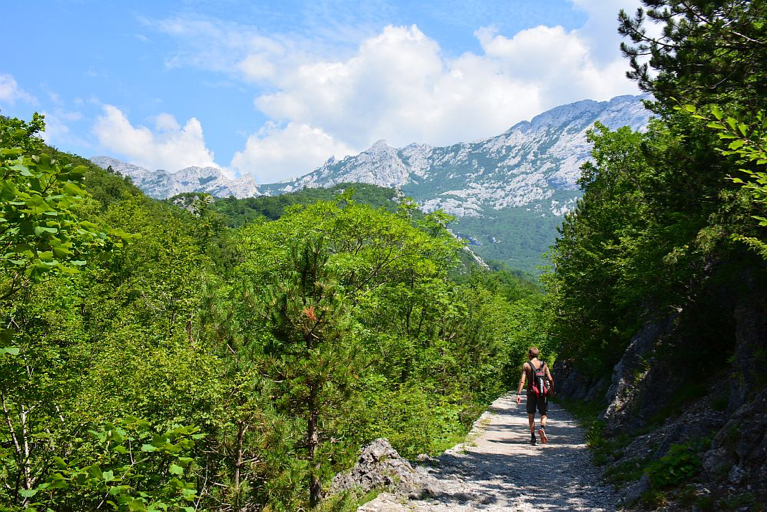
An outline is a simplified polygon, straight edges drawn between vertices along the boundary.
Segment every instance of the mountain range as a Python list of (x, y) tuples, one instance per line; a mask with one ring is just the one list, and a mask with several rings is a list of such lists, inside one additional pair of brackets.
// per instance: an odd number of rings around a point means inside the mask
[(107, 157), (95, 157), (90, 160), (104, 168), (108, 167), (127, 176), (151, 197), (167, 198), (182, 192), (205, 192), (218, 197), (233, 196), (239, 198), (281, 194), (309, 187), (327, 187), (342, 183), (359, 182), (394, 188), (415, 199), (424, 211), (442, 210), (457, 217), (451, 227), (456, 234), (467, 239), (476, 253), (485, 258), (501, 260), (514, 268), (533, 271), (541, 263), (540, 256), (554, 240), (563, 215), (572, 208), (580, 195), (576, 182), (580, 174), (580, 166), (590, 158), (590, 147), (585, 134), (597, 121), (613, 129), (625, 126), (641, 131), (647, 124), (650, 114), (643, 106), (642, 96), (620, 96), (604, 102), (586, 100), (558, 107), (515, 125), (501, 135), (473, 142), (437, 147), (421, 144), (413, 144), (395, 149), (382, 140), (360, 154), (338, 160), (331, 156), (321, 167), (305, 175), (280, 183), (257, 185), (251, 175), (234, 180), (227, 178), (220, 169), (209, 167), (191, 167), (172, 173), (163, 170), (151, 171)]

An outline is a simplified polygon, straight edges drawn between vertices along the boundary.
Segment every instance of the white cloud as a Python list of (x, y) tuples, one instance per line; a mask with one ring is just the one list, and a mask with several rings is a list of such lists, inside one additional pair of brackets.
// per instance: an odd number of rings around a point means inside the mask
[(519, 32), (512, 39), (496, 34), (486, 28), (476, 32), (488, 59), (494, 60), (501, 73), (514, 78), (535, 89), (541, 100), (541, 110), (561, 104), (584, 99), (606, 100), (617, 95), (636, 92), (636, 86), (625, 78), (626, 62), (619, 58), (602, 62), (594, 58), (588, 42), (581, 37), (577, 31), (567, 31), (561, 27), (540, 26)]
[(284, 58), (289, 53), (288, 58), (293, 58), (294, 52), (289, 52), (289, 48), (293, 46), (291, 39), (283, 37), (268, 37), (261, 35), (257, 29), (230, 22), (215, 20), (176, 18), (161, 20), (143, 19), (143, 25), (180, 40), (184, 43), (180, 49), (165, 59), (165, 65), (169, 68), (189, 66), (206, 70), (226, 73), (244, 81), (259, 83), (273, 76), (275, 68), (275, 61)]
[(46, 128), (41, 137), (49, 144), (61, 146), (76, 146), (82, 148), (89, 148), (90, 144), (70, 129), (69, 123), (80, 121), (83, 117), (82, 112), (72, 111), (72, 112), (56, 107), (53, 112), (45, 111), (42, 112), (45, 117)]
[(189, 166), (206, 166), (219, 167), (214, 161), (214, 154), (205, 145), (201, 123), (195, 118), (190, 118), (182, 128), (170, 114), (161, 114), (155, 118), (156, 133), (144, 126), (133, 126), (122, 111), (111, 105), (104, 105), (102, 114), (97, 119), (93, 131), (102, 149), (119, 154), (132, 163), (151, 170), (164, 169), (173, 172)]
[(282, 69), (273, 83), (277, 91), (260, 95), (255, 100), (256, 107), (273, 119), (315, 126), (352, 147), (364, 147), (382, 137), (396, 146), (417, 142), (446, 144), (496, 135), (518, 121), (560, 104), (588, 98), (604, 100), (619, 94), (636, 92), (636, 87), (624, 78), (625, 62), (618, 57), (603, 64), (593, 59), (590, 45), (575, 31), (567, 31), (561, 27), (534, 27), (508, 38), (488, 29), (479, 29), (476, 34), (483, 48), (483, 54), (466, 53), (455, 58), (445, 58), (439, 44), (415, 27), (388, 27), (379, 35), (363, 41), (354, 56), (338, 61), (322, 60), (305, 63), (292, 69)]
[(32, 95), (23, 90), (18, 84), (12, 75), (8, 74), (0, 74), (0, 103), (4, 103), (10, 105), (14, 105), (16, 101), (20, 101), (31, 104), (37, 104), (37, 99)]
[(236, 153), (230, 166), (242, 173), (250, 171), (260, 183), (269, 183), (293, 177), (314, 169), (332, 155), (341, 158), (354, 152), (343, 144), (336, 141), (329, 135), (320, 129), (304, 124), (290, 123), (283, 128), (273, 124), (268, 124), (257, 133), (248, 137), (244, 150)]
[(162, 113), (154, 117), (155, 127), (158, 132), (171, 132), (180, 130), (180, 126), (174, 116), (168, 113)]
[(243, 172), (253, 172), (259, 181), (267, 182), (310, 171), (332, 154), (362, 150), (383, 137), (393, 146), (403, 146), (412, 142), (440, 145), (494, 136), (516, 123), (555, 106), (584, 99), (606, 100), (618, 95), (639, 93), (635, 84), (624, 77), (629, 64), (620, 56), (617, 14), (621, 7), (633, 13), (640, 0), (570, 0), (575, 8), (584, 11), (589, 18), (581, 28), (569, 30), (559, 26), (536, 26), (508, 36), (489, 28), (479, 28), (475, 33), (482, 51), (446, 56), (440, 44), (415, 26), (389, 26), (371, 36), (364, 36), (356, 47), (324, 45), (322, 40), (266, 34), (254, 28), (213, 20), (191, 20), (179, 18), (151, 23), (155, 28), (182, 41), (181, 49), (167, 61), (172, 66), (190, 66), (223, 73), (254, 86), (254, 106), (272, 121), (247, 139), (246, 148), (236, 154), (231, 165)]
[(618, 14), (621, 9), (625, 10), (629, 15), (633, 15), (641, 4), (640, 0), (570, 0), (576, 8), (586, 13), (588, 18), (584, 26), (573, 32), (582, 40), (588, 43), (590, 54), (593, 59), (603, 64), (616, 59), (619, 54), (619, 46), (622, 39), (618, 32)]

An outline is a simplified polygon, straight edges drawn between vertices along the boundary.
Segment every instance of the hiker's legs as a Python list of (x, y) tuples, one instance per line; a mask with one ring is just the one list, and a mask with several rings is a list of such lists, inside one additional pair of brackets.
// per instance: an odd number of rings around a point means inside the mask
[(532, 414), (528, 414), (528, 417), (529, 425), (531, 433), (534, 433), (535, 429), (535, 415), (534, 413)]
[(545, 429), (547, 424), (547, 414), (542, 414), (541, 416), (541, 420), (540, 420), (542, 428)]

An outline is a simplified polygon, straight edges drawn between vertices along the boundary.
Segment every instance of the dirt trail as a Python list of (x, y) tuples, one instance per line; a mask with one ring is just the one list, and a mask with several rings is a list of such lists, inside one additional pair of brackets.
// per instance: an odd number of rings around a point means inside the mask
[(615, 498), (611, 489), (600, 484), (598, 470), (592, 465), (582, 431), (569, 414), (556, 405), (551, 404), (547, 432), (550, 443), (531, 446), (524, 401), (518, 407), (514, 396), (509, 394), (496, 400), (477, 422), (466, 442), (451, 449), (438, 458), (432, 467), (420, 467), (418, 472), (428, 472), (432, 478), (431, 497), (414, 500), (386, 493), (359, 508), (357, 512), (444, 511), (512, 511), (565, 510), (616, 511)]

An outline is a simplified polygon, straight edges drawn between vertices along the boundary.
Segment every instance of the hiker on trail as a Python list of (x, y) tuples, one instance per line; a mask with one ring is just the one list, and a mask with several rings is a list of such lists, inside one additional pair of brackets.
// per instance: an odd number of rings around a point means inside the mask
[(527, 393), (527, 410), (531, 436), (531, 444), (536, 446), (535, 423), (535, 413), (537, 409), (541, 417), (541, 427), (538, 431), (541, 442), (545, 444), (548, 440), (545, 431), (547, 420), (548, 396), (553, 392), (554, 382), (546, 363), (538, 360), (539, 350), (534, 347), (530, 347), (528, 354), (530, 361), (524, 363), (517, 393), (517, 404), (521, 404), (521, 393), (526, 381), (528, 382)]

